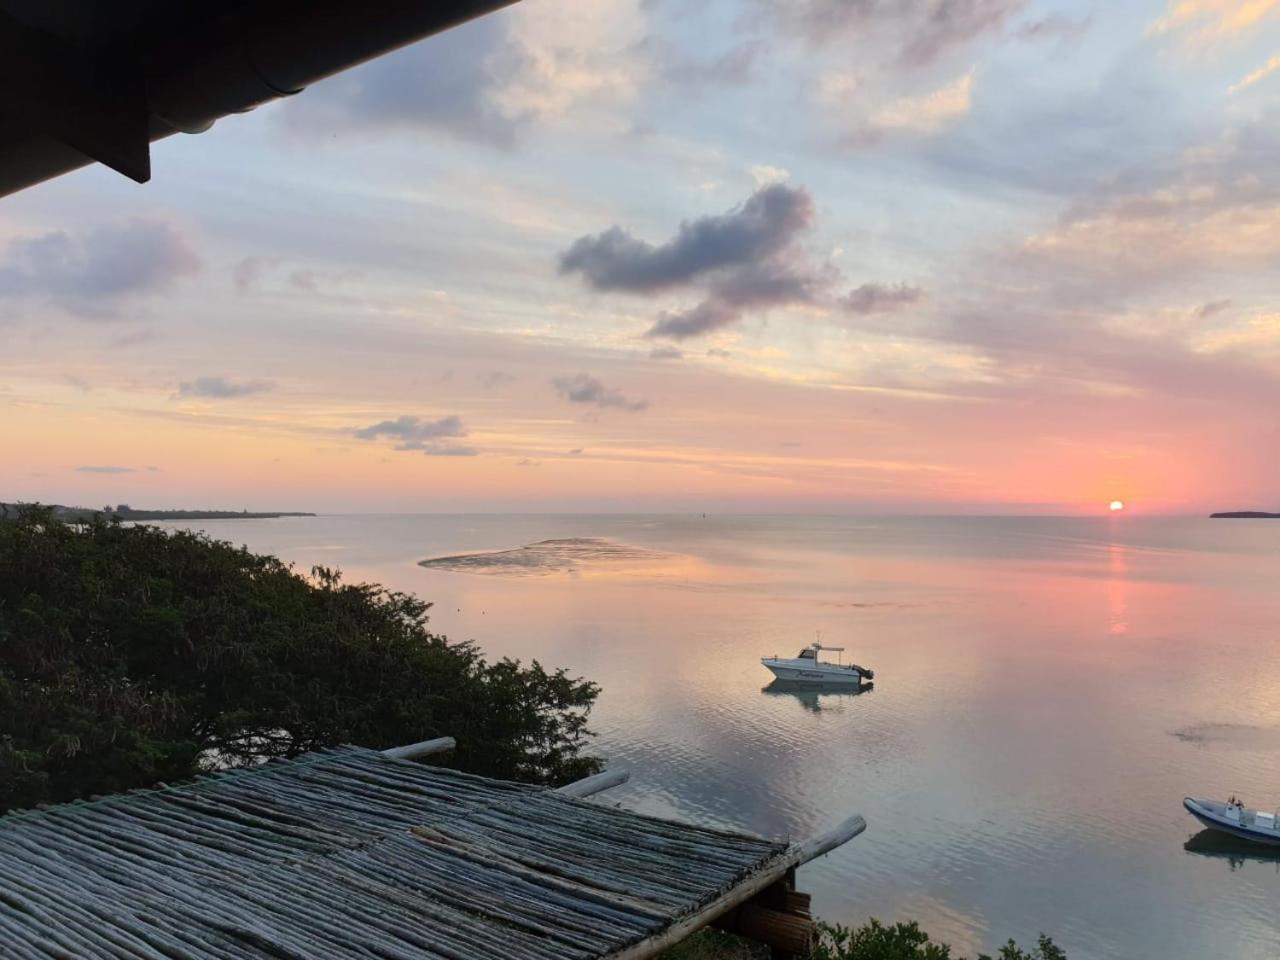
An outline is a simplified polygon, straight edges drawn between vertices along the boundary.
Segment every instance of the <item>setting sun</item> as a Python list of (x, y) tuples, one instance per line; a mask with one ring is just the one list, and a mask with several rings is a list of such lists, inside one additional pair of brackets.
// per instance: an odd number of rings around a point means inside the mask
[(1117, 512), (1122, 511), (1126, 508), (1124, 502), (1120, 500), (1112, 500), (1109, 504), (1109, 510), (1112, 512)]

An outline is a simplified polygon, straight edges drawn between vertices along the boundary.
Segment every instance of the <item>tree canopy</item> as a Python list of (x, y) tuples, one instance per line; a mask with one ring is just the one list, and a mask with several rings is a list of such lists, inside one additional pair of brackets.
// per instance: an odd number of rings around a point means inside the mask
[(380, 748), (450, 734), (459, 742), (451, 763), (480, 774), (545, 783), (565, 782), (598, 770), (599, 762), (584, 752), (590, 736), (585, 724), (599, 688), (580, 678), (507, 659), (488, 663), (471, 643), (456, 643), (428, 631), (429, 602), (373, 584), (344, 584), (337, 572), (317, 566), (306, 578), (279, 560), (197, 534), (100, 520), (69, 526), (40, 508), (23, 508), (14, 519), (0, 521), (0, 810), (128, 789), (187, 777), (217, 766), (248, 765), (341, 742)]

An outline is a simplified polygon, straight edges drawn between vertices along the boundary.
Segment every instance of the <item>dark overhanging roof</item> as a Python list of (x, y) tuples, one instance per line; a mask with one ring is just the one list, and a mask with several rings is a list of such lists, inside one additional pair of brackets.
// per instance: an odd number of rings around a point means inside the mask
[(317, 80), (509, 4), (512, 0), (53, 0), (0, 0), (0, 197), (96, 161), (142, 183), (151, 178), (149, 143), (177, 132), (200, 133), (220, 118), (299, 91)]

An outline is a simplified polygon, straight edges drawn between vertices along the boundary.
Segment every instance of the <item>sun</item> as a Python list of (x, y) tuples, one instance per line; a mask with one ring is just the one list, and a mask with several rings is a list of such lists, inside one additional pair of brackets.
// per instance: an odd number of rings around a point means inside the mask
[(1110, 501), (1108, 508), (1113, 513), (1122, 511), (1125, 509), (1125, 505), (1123, 501), (1118, 499)]

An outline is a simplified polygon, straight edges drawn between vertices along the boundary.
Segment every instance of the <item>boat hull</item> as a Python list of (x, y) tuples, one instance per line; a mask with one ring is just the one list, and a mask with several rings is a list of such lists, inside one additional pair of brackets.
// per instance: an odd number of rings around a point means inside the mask
[(790, 683), (801, 683), (855, 687), (861, 685), (864, 679), (861, 672), (853, 669), (841, 668), (826, 670), (818, 668), (799, 666), (783, 661), (766, 658), (760, 662), (778, 679)]
[(1273, 847), (1280, 847), (1280, 831), (1254, 827), (1247, 823), (1228, 819), (1222, 811), (1225, 805), (1212, 801), (1207, 801), (1189, 797), (1184, 799), (1184, 807), (1191, 815), (1208, 828), (1242, 839)]

